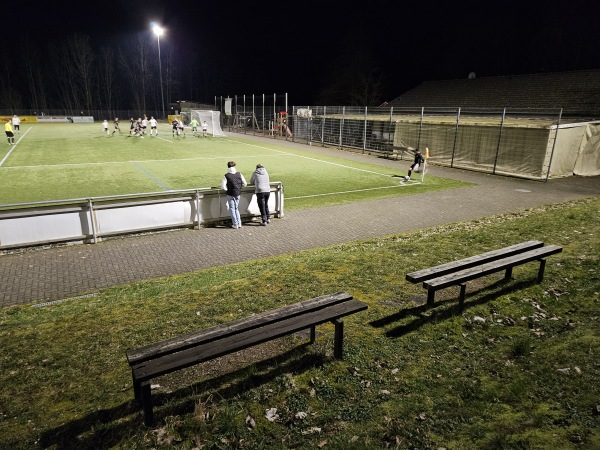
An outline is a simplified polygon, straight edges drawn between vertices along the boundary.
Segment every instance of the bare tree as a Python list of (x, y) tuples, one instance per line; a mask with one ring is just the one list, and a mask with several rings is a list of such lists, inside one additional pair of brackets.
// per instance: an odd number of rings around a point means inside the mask
[(76, 104), (81, 107), (89, 111), (92, 107), (93, 68), (94, 54), (91, 46), (89, 42), (89, 36), (75, 35), (68, 39), (68, 54), (69, 62), (73, 65), (74, 77), (78, 86), (77, 90), (79, 95), (76, 98)]
[(13, 110), (21, 107), (21, 97), (16, 89), (12, 80), (11, 65), (7, 59), (7, 57), (3, 55), (2, 68), (2, 72), (0, 76), (0, 107), (3, 109), (8, 109)]
[(149, 48), (145, 38), (139, 36), (134, 46), (125, 49), (120, 51), (120, 65), (124, 70), (126, 78), (130, 87), (134, 107), (137, 111), (142, 112), (146, 111), (146, 102), (150, 77)]
[(47, 96), (45, 88), (45, 78), (42, 71), (40, 53), (37, 47), (29, 38), (25, 37), (22, 43), (21, 51), (23, 56), (25, 74), (29, 90), (30, 106), (36, 111), (42, 111), (47, 109)]
[(100, 96), (100, 103), (112, 116), (112, 110), (116, 107), (115, 103), (116, 93), (115, 60), (115, 55), (112, 49), (113, 48), (101, 47), (98, 66), (98, 76)]

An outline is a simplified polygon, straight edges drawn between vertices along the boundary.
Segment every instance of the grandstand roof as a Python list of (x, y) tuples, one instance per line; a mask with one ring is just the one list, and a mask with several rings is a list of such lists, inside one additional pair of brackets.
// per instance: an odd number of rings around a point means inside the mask
[(600, 118), (600, 70), (576, 71), (533, 74), (526, 75), (471, 78), (436, 81), (426, 81), (391, 101), (386, 106), (398, 107), (479, 108), (497, 108), (526, 109), (546, 111), (564, 109), (562, 114), (590, 118)]

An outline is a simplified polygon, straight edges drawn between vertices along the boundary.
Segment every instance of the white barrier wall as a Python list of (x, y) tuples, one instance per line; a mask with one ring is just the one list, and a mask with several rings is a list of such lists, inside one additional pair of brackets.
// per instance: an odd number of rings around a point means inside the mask
[[(0, 249), (5, 249), (72, 241), (91, 243), (97, 242), (104, 236), (125, 234), (162, 229), (188, 227), (198, 227), (227, 222), (230, 218), (225, 191), (215, 188), (140, 194), (133, 196), (100, 197), (84, 199), (76, 199), (45, 203), (9, 205), (0, 206)], [(253, 186), (242, 189), (239, 208), (242, 219), (248, 220), (260, 216)], [(271, 183), (271, 195), (269, 199), (269, 208), (273, 217), (283, 217), (283, 185), (279, 182)]]

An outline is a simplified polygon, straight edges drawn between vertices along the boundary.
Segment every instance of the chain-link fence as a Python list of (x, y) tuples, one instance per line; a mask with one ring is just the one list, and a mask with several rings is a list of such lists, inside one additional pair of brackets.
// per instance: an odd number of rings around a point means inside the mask
[[(222, 104), (223, 130), (233, 132), (274, 137), (301, 143), (334, 147), (400, 159), (412, 158), (414, 149), (428, 147), (431, 162), (446, 166), (544, 180), (551, 176), (563, 176), (572, 174), (572, 167), (551, 165), (556, 151), (566, 152), (582, 143), (571, 140), (584, 138), (585, 131), (569, 137), (570, 142), (562, 142), (556, 149), (560, 127), (582, 125), (575, 120), (564, 120), (561, 110), (540, 111), (508, 109), (410, 108), (311, 106), (287, 106), (287, 96), (264, 96), (234, 96), (227, 99), (228, 109), (224, 100), (215, 104)], [(572, 158), (574, 164), (577, 155)]]

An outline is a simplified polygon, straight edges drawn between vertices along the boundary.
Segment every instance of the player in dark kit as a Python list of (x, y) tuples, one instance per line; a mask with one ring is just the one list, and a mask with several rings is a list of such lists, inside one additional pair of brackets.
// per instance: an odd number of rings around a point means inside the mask
[(415, 151), (415, 155), (413, 164), (410, 167), (408, 171), (408, 175), (403, 178), (407, 181), (409, 180), (413, 170), (415, 171), (418, 170), (419, 166), (422, 165), (425, 160), (418, 147)]
[(119, 127), (119, 120), (117, 116), (114, 121), (114, 129), (112, 133), (113, 136), (117, 130), (118, 132), (119, 130), (119, 134), (121, 134), (121, 131)]

